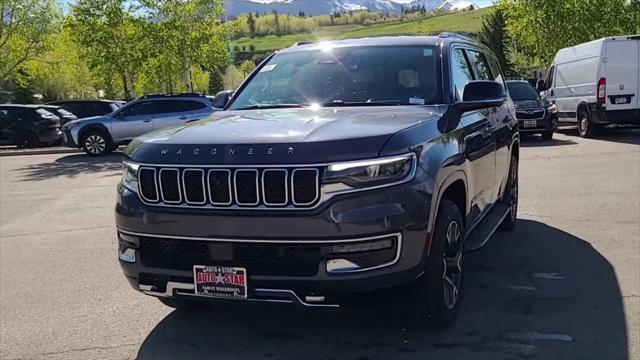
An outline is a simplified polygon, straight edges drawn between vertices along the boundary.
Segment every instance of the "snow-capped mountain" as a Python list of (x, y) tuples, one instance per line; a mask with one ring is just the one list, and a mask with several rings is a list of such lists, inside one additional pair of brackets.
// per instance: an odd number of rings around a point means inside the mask
[(225, 0), (224, 4), (227, 17), (235, 17), (244, 13), (263, 13), (270, 12), (274, 10), (279, 13), (296, 14), (303, 12), (307, 15), (314, 15), (327, 14), (333, 12), (367, 10), (371, 11), (394, 12), (398, 12), (405, 8), (409, 8), (413, 6), (423, 6), (428, 10), (439, 8), (444, 8), (454, 10), (464, 9), (472, 5), (477, 8), (473, 3), (467, 0), (351, 0)]

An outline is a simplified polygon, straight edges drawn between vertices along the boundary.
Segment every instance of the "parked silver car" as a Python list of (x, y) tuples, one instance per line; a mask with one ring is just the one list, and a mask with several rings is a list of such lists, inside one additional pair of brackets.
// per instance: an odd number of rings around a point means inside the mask
[(136, 137), (150, 131), (169, 126), (198, 120), (208, 116), (214, 111), (211, 100), (202, 95), (194, 94), (180, 94), (176, 95), (147, 95), (130, 102), (108, 115), (85, 118), (69, 122), (63, 126), (63, 141), (67, 146), (81, 148), (89, 155), (98, 156), (108, 153), (120, 145), (127, 143)]

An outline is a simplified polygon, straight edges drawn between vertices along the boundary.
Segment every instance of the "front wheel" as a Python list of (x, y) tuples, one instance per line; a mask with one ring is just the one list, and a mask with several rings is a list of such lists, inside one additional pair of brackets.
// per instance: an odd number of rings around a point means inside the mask
[(512, 154), (510, 165), (507, 184), (501, 200), (502, 203), (509, 208), (509, 214), (505, 217), (500, 226), (501, 229), (508, 230), (513, 230), (515, 227), (517, 217), (518, 201), (518, 159)]
[(22, 132), (16, 136), (16, 141), (15, 141), (18, 148), (34, 148), (38, 147), (39, 143), (38, 139), (35, 134), (34, 134), (30, 132)]
[(426, 274), (419, 279), (415, 290), (415, 297), (413, 305), (414, 311), (414, 320), (427, 324), (434, 329), (442, 329), (451, 325), (456, 320), (462, 294), (463, 250), (463, 242), (465, 231), (461, 213), (455, 203), (446, 199), (440, 204), (429, 253), (426, 260)]
[(546, 131), (542, 133), (541, 132), (542, 140), (547, 141), (551, 140), (553, 137), (554, 131), (553, 129), (551, 130)]
[(113, 148), (109, 137), (102, 131), (90, 131), (82, 137), (81, 144), (86, 153), (91, 156), (101, 156), (107, 154), (113, 150)]

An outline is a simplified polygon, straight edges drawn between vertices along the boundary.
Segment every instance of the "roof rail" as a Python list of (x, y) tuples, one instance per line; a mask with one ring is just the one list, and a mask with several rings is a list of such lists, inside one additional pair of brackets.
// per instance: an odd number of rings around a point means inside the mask
[(157, 93), (155, 94), (146, 94), (140, 97), (140, 99), (158, 98), (177, 97), (205, 97), (205, 94), (204, 94), (192, 92), (190, 93), (170, 94)]
[(297, 46), (313, 44), (315, 43), (312, 41), (301, 41), (294, 43), (293, 46)]
[(471, 37), (456, 33), (452, 32), (442, 32), (437, 36), (440, 38), (456, 38), (464, 40), (473, 41), (477, 41)]

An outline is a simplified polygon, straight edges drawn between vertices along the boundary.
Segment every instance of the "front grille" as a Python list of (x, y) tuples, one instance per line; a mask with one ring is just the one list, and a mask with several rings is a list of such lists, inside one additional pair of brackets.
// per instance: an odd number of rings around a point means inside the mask
[(545, 112), (545, 108), (533, 108), (531, 109), (517, 109), (516, 111), (516, 115), (517, 119), (522, 120), (536, 119), (540, 119), (544, 117)]
[(160, 268), (191, 271), (194, 265), (214, 265), (245, 267), (250, 275), (278, 275), (301, 276), (311, 276), (316, 275), (321, 257), (321, 246), (313, 244), (259, 244), (237, 243), (215, 243), (203, 241), (154, 238), (141, 238), (139, 250), (140, 260), (144, 266)]
[(311, 208), (319, 199), (319, 170), (315, 168), (239, 168), (219, 169), (154, 167), (142, 166), (139, 171), (139, 193), (142, 200), (146, 203), (153, 205), (225, 208)]

